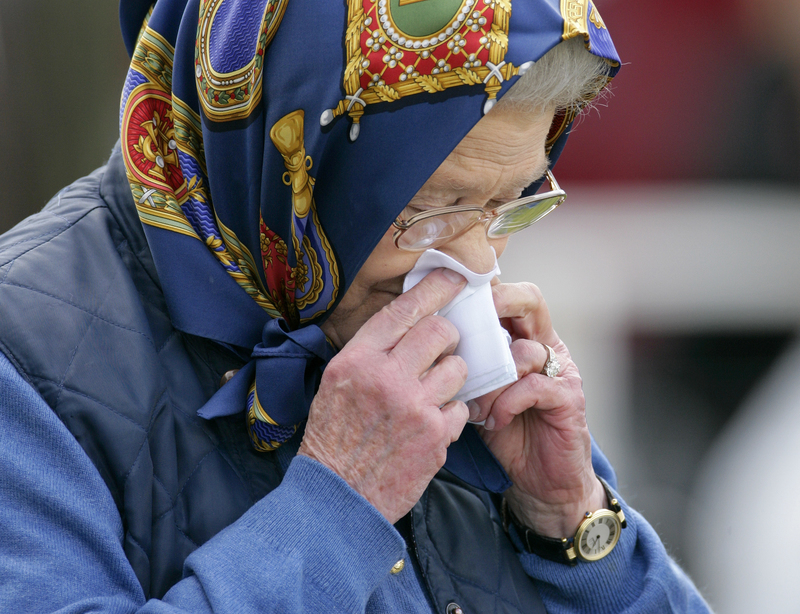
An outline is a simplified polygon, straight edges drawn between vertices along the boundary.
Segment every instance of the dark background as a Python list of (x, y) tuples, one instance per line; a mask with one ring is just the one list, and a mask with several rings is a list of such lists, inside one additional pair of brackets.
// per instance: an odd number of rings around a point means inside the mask
[(0, 232), (38, 210), (61, 188), (105, 162), (117, 138), (120, 94), (128, 60), (119, 32), (117, 3), (112, 0), (73, 0), (69, 2), (46, 0), (1, 0), (0, 5), (0, 157)]

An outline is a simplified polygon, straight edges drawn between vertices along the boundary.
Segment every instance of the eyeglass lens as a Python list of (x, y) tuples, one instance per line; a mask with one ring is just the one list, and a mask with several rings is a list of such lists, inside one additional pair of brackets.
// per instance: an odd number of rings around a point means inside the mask
[(478, 220), (482, 214), (478, 211), (467, 211), (440, 215), (422, 220), (408, 227), (398, 239), (397, 244), (399, 248), (411, 251), (419, 251), (442, 245)]
[(552, 197), (530, 203), (519, 207), (513, 208), (498, 216), (492, 220), (487, 231), (488, 238), (500, 238), (514, 233), (524, 229), (536, 222), (553, 210), (562, 202), (563, 198), (559, 194)]

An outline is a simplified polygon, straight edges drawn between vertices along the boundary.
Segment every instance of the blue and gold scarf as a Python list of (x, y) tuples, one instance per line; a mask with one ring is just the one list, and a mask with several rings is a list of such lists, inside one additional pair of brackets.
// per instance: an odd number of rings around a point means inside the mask
[[(525, 69), (562, 40), (582, 36), (589, 50), (609, 63), (612, 77), (620, 63), (602, 18), (589, 0), (160, 0), (121, 0), (123, 34), (132, 59), (121, 101), (121, 143), (130, 184), (175, 327), (187, 333), (207, 338), (250, 356), (248, 364), (198, 412), (206, 419), (245, 411), (251, 440), (259, 451), (273, 450), (291, 437), (306, 417), (323, 370), (335, 351), (318, 326), (331, 312), (387, 228), (435, 169)], [(508, 487), (508, 479), (470, 426), (448, 452), (448, 469), (472, 484), (498, 492)], [(555, 119), (547, 144), (553, 161), (565, 143), (573, 117), (564, 113)]]

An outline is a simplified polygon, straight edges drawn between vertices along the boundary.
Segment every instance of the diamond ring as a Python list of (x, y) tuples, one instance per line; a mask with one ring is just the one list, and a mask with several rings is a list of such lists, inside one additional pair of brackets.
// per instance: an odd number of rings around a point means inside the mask
[(548, 357), (542, 369), (541, 374), (547, 375), (547, 376), (552, 378), (557, 376), (560, 372), (561, 366), (555, 353), (552, 347), (542, 343), (548, 352)]

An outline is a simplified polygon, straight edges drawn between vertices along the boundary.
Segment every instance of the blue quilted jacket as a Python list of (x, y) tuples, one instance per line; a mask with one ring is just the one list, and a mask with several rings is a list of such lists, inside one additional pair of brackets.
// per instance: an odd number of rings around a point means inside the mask
[[(256, 453), (250, 446), (242, 415), (205, 422), (195, 414), (217, 389), (223, 373), (241, 366), (248, 357), (237, 350), (181, 333), (172, 326), (117, 148), (107, 166), (61, 191), (44, 210), (0, 237), (0, 350), (66, 426), (93, 463), (112, 496), (123, 524), (123, 549), (146, 597), (161, 598), (182, 576), (185, 559), (279, 485), (298, 441), (270, 454)], [(503, 532), (494, 503), (486, 494), (469, 488), (442, 472), (409, 517), (403, 530), (434, 609), (444, 612), (455, 601), (468, 612), (544, 612), (535, 583), (527, 576), (512, 545)]]

